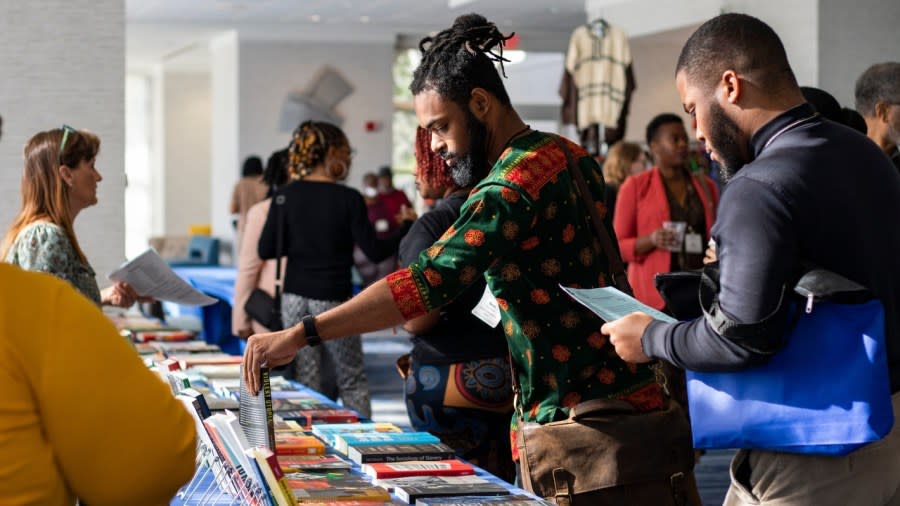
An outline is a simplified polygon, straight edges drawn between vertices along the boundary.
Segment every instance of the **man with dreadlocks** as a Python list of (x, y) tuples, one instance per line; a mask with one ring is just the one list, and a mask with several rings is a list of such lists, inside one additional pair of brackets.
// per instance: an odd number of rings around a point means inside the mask
[[(479, 14), (458, 17), (452, 27), (421, 41), (422, 59), (410, 86), (419, 123), (432, 134), (431, 150), (441, 155), (458, 185), (475, 185), (456, 222), (413, 263), (378, 282), (348, 302), (286, 331), (251, 337), (245, 356), (245, 377), (252, 391), (258, 390), (260, 364), (275, 365), (289, 361), (298, 347), (318, 344), (323, 340), (388, 327), (448, 304), (483, 275), (501, 313), (493, 316), (502, 323), (518, 385), (517, 418), (542, 424), (566, 419), (572, 407), (592, 399), (613, 399), (638, 414), (631, 418), (651, 418), (650, 413), (675, 413), (677, 420), (685, 419), (676, 404), (667, 400), (649, 365), (622, 362), (600, 331), (602, 321), (564, 295), (559, 286), (600, 287), (610, 282), (609, 266), (588, 219), (589, 213), (570, 176), (579, 170), (598, 201), (600, 215), (606, 215), (602, 203), (604, 188), (600, 167), (581, 147), (555, 136), (531, 130), (515, 112), (494, 63), (502, 63), (502, 46), (507, 37)], [(648, 467), (644, 484), (624, 484), (615, 480), (584, 504), (684, 504), (686, 495), (699, 504), (692, 478), (692, 458), (673, 474), (662, 477), (653, 462), (635, 457), (626, 462), (604, 455), (605, 472), (614, 477), (634, 468)], [(618, 454), (638, 455), (656, 445), (633, 438), (629, 442), (617, 440)], [(667, 455), (692, 455), (689, 434), (673, 447), (664, 448)], [(594, 476), (575, 476), (569, 493)], [(540, 493), (560, 500), (567, 493), (560, 489)], [(568, 168), (566, 150), (573, 154), (573, 168)], [(518, 425), (514, 418), (512, 438), (515, 442)], [(613, 235), (608, 217), (602, 225)], [(570, 449), (562, 447), (553, 449), (564, 455)], [(651, 430), (640, 437), (655, 437)]]

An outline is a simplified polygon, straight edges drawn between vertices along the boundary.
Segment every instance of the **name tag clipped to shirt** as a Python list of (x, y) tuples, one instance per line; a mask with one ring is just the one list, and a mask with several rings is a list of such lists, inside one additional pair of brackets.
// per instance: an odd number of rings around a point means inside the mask
[(471, 313), (488, 325), (493, 328), (497, 327), (501, 320), (501, 315), (499, 306), (496, 299), (487, 285), (482, 297), (477, 305), (472, 309)]
[(376, 232), (385, 232), (389, 230), (390, 226), (390, 225), (387, 219), (377, 219), (374, 225)]
[(702, 235), (697, 233), (687, 233), (685, 236), (685, 252), (693, 254), (701, 254), (704, 252), (703, 247)]

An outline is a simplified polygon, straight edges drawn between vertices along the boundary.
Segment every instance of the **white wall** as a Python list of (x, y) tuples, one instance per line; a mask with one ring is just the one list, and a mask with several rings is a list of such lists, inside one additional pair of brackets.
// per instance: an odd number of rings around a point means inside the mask
[(686, 125), (690, 125), (690, 117), (684, 113), (680, 98), (675, 87), (675, 69), (682, 45), (698, 26), (692, 26), (650, 36), (632, 38), (630, 41), (635, 79), (637, 87), (633, 94), (626, 129), (625, 141), (644, 143), (646, 126), (655, 115), (669, 112), (681, 115), (685, 121)]
[[(241, 160), (252, 154), (258, 154), (265, 160), (271, 152), (287, 147), (292, 131), (282, 131), (279, 127), (282, 106), (288, 93), (305, 89), (321, 68), (327, 65), (338, 71), (354, 87), (354, 91), (339, 104), (337, 110), (344, 120), (341, 126), (356, 152), (348, 182), (351, 186), (360, 187), (362, 174), (392, 161), (391, 126), (393, 110), (392, 95), (393, 83), (391, 71), (394, 59), (393, 43), (379, 43), (327, 44), (311, 42), (266, 42), (242, 41), (240, 47), (240, 91), (239, 156)], [(219, 173), (222, 184), (232, 185), (237, 180), (238, 170), (235, 166), (231, 178)], [(365, 121), (377, 121), (382, 127), (373, 133), (365, 131)]]
[(234, 30), (217, 37), (210, 42), (211, 110), (211, 135), (210, 210), (213, 235), (227, 240), (234, 236), (228, 211), (232, 187), (239, 173), (239, 122), (240, 94), (239, 96), (240, 57), (238, 35)]
[(855, 108), (854, 90), (856, 79), (872, 64), (890, 61), (900, 61), (900, 0), (866, 0), (862, 5), (841, 0), (820, 0), (819, 61), (819, 87), (834, 95), (842, 106)]
[[(166, 72), (164, 76), (165, 142), (165, 235), (186, 235), (191, 224), (210, 224), (211, 214), (210, 200), (211, 150), (210, 142), (212, 117), (211, 104), (210, 77), (208, 73), (188, 73)], [(220, 211), (227, 214), (227, 207)]]
[(0, 16), (0, 80), (0, 113), (3, 117), (3, 137), (0, 141), (0, 226), (4, 232), (20, 207), (20, 185), (22, 161), (22, 148), (28, 139), (37, 132), (60, 127), (63, 123), (95, 132), (102, 141), (97, 166), (104, 178), (99, 187), (99, 204), (82, 212), (77, 218), (76, 229), (80, 244), (97, 273), (100, 286), (109, 284), (104, 275), (124, 260), (124, 102), (125, 16), (123, 0), (46, 0), (39, 2), (3, 1)]

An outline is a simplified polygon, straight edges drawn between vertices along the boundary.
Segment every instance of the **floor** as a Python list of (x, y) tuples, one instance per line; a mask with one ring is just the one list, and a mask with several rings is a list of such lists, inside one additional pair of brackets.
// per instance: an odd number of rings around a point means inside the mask
[[(402, 330), (392, 331), (391, 329), (363, 335), (363, 344), (367, 373), (372, 397), (373, 419), (378, 421), (391, 422), (402, 427), (409, 427), (409, 422), (403, 402), (403, 384), (395, 366), (396, 359), (401, 355), (408, 352), (410, 347), (407, 335)], [(703, 456), (695, 469), (699, 490), (704, 506), (716, 506), (721, 505), (729, 484), (728, 467), (733, 451), (729, 450), (712, 450)]]

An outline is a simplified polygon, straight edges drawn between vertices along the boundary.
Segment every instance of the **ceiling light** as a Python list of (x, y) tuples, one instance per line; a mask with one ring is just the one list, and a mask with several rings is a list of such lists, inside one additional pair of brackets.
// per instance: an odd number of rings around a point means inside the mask
[(358, 20), (362, 23), (369, 23), (370, 21), (370, 17), (368, 16), (361, 16)]
[(504, 50), (502, 54), (503, 57), (508, 60), (507, 64), (514, 65), (522, 62), (526, 59), (527, 53), (523, 50), (513, 49), (511, 50)]
[(315, 23), (317, 23), (321, 21), (321, 16), (317, 14), (312, 14), (314, 15), (310, 15), (308, 19), (312, 22)]
[(467, 5), (475, 2), (477, 0), (448, 0), (448, 7), (449, 9), (453, 9)]

